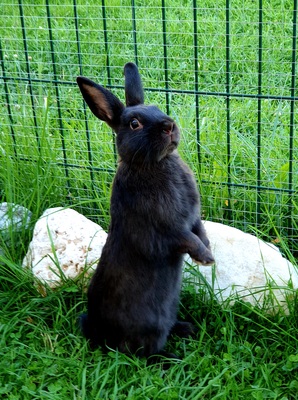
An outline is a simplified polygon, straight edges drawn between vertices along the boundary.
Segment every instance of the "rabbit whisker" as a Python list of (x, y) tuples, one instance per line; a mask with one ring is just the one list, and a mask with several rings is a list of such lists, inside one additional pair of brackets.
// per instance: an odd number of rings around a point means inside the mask
[[(136, 150), (131, 159), (131, 160), (130, 164), (133, 165), (135, 159), (138, 153), (143, 150), (146, 146), (146, 143), (143, 143), (142, 146), (141, 146)], [(142, 167), (144, 166), (145, 160), (146, 159), (148, 154), (146, 154), (145, 158), (144, 158)]]

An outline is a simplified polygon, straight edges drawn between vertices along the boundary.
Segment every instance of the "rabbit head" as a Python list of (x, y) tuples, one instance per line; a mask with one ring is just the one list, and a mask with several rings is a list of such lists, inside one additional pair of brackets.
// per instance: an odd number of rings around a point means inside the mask
[(136, 65), (132, 63), (127, 63), (124, 68), (125, 84), (125, 92), (126, 106), (113, 94), (108, 90), (85, 77), (78, 77), (77, 82), (83, 96), (89, 107), (95, 116), (104, 121), (114, 130), (117, 135), (117, 147), (120, 158), (131, 166), (144, 166), (159, 162), (175, 150), (178, 145), (180, 137), (180, 133), (178, 128), (174, 121), (157, 107), (152, 105), (144, 105), (144, 93), (140, 76)]

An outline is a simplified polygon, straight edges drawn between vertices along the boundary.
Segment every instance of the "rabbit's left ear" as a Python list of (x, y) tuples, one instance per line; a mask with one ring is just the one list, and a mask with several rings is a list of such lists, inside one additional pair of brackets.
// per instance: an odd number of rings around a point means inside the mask
[(144, 93), (141, 78), (137, 66), (133, 63), (129, 62), (124, 66), (125, 86), (126, 106), (133, 106), (141, 104), (144, 104)]
[(77, 77), (77, 82), (83, 96), (86, 102), (93, 113), (96, 117), (104, 121), (116, 132), (120, 126), (121, 116), (124, 109), (125, 108), (122, 102), (108, 90), (89, 79), (84, 77)]

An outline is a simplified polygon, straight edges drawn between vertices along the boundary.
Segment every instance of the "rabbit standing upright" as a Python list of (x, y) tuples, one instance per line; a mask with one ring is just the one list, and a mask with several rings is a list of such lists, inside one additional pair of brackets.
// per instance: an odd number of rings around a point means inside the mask
[(88, 288), (88, 313), (82, 317), (82, 330), (93, 346), (104, 345), (128, 353), (135, 353), (140, 356), (170, 355), (163, 351), (168, 335), (173, 332), (188, 335), (191, 331), (191, 324), (176, 321), (181, 282), (183, 254), (188, 253), (195, 261), (207, 266), (214, 262), (200, 217), (200, 201), (194, 178), (190, 170), (180, 158), (176, 149), (179, 142), (180, 132), (174, 121), (155, 106), (144, 104), (144, 94), (140, 76), (136, 64), (128, 63), (124, 66), (126, 106), (108, 90), (84, 77), (78, 77), (77, 82), (84, 98), (93, 113), (100, 119), (106, 122), (117, 134), (116, 144), (119, 155), (119, 165), (113, 182), (110, 211), (111, 221), (107, 239), (99, 263)]

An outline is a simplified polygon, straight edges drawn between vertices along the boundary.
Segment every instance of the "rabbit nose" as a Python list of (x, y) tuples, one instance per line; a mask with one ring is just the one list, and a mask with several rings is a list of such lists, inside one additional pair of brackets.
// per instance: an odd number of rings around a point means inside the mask
[(173, 134), (172, 133), (173, 127), (173, 122), (169, 121), (165, 121), (163, 124), (163, 132), (169, 135)]

